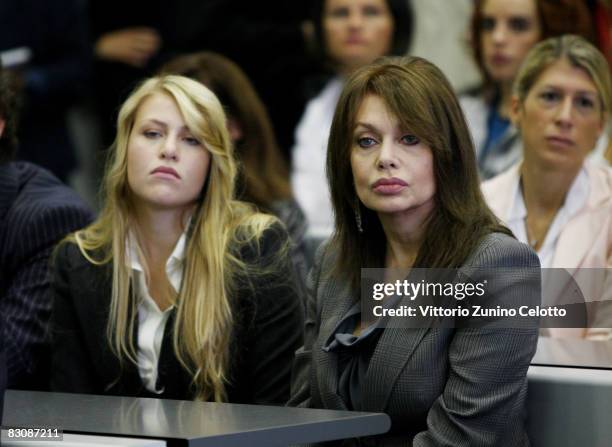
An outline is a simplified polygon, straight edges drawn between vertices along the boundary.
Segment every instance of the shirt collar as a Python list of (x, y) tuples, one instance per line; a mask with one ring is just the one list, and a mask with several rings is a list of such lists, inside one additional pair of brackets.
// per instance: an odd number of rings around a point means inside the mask
[[(586, 203), (588, 199), (590, 190), (589, 180), (587, 170), (583, 166), (574, 180), (571, 185), (561, 209), (565, 212), (568, 218), (572, 216), (582, 208)], [(519, 169), (519, 175), (517, 175), (513, 187), (513, 198), (508, 216), (508, 222), (519, 220), (523, 220), (528, 216), (520, 183), (521, 178)]]
[[(166, 273), (171, 284), (176, 291), (179, 291), (182, 278), (183, 261), (186, 253), (187, 234), (185, 230), (181, 235), (166, 263)], [(140, 261), (139, 251), (135, 235), (131, 230), (126, 241), (128, 255), (127, 266), (133, 270), (143, 273), (144, 269)]]

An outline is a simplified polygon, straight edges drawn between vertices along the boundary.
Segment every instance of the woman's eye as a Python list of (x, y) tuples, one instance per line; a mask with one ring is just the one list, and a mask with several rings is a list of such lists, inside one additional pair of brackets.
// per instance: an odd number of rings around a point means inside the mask
[(349, 12), (348, 8), (342, 7), (334, 9), (333, 9), (328, 13), (330, 17), (335, 18), (341, 18), (348, 17), (349, 13)]
[(357, 139), (357, 144), (362, 148), (368, 148), (376, 144), (376, 140), (370, 137), (361, 137)]
[(414, 135), (408, 134), (401, 137), (401, 141), (405, 144), (410, 145), (415, 145), (419, 143), (420, 141), (418, 137)]
[(514, 17), (509, 20), (509, 27), (512, 31), (517, 32), (521, 32), (529, 30), (531, 26), (531, 22), (527, 18), (521, 17)]
[(193, 137), (185, 137), (184, 140), (186, 143), (192, 146), (198, 146), (200, 145), (200, 141), (197, 139)]
[(146, 138), (153, 139), (157, 138), (161, 136), (161, 134), (159, 131), (151, 130), (145, 130), (143, 133), (143, 134)]
[(496, 20), (490, 17), (483, 17), (480, 22), (481, 29), (484, 31), (491, 31), (495, 28), (496, 24)]
[(590, 98), (586, 97), (578, 97), (576, 101), (577, 106), (582, 109), (586, 109), (590, 110), (595, 108), (595, 101)]
[(382, 13), (381, 9), (375, 6), (365, 6), (363, 9), (363, 15), (372, 17), (381, 15)]
[(560, 95), (556, 92), (550, 91), (545, 91), (541, 93), (540, 93), (539, 97), (545, 102), (550, 102), (548, 103), (554, 102), (560, 99)]

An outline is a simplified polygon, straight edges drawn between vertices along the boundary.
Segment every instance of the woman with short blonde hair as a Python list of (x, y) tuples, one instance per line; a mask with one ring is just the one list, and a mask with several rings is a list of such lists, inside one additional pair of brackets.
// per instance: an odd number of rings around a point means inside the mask
[[(509, 227), (518, 239), (528, 244), (537, 251), (543, 268), (565, 268), (577, 277), (591, 269), (590, 279), (579, 284), (588, 302), (586, 327), (560, 329), (552, 328), (546, 334), (558, 337), (583, 337), (600, 340), (612, 339), (612, 277), (607, 273), (612, 266), (612, 168), (589, 160), (594, 144), (604, 131), (612, 106), (612, 83), (607, 62), (602, 53), (584, 38), (573, 34), (544, 40), (530, 51), (519, 71), (513, 88), (512, 119), (523, 140), (523, 159), (498, 176), (483, 184), (483, 190), (491, 208)], [(604, 282), (596, 281), (596, 268), (603, 274)]]

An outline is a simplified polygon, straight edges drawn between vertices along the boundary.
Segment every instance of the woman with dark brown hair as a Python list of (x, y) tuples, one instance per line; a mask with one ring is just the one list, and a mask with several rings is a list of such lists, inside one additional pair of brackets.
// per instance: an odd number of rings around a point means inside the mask
[(486, 300), (507, 307), (519, 296), (532, 306), (539, 301), (539, 264), (536, 256), (527, 246), (516, 241), (488, 209), (481, 194), (473, 149), (458, 101), (441, 70), (422, 58), (385, 58), (354, 73), (345, 84), (334, 115), (328, 147), (327, 170), (337, 227), (330, 241), (319, 249), (309, 285), (310, 294), (304, 346), (296, 353), (291, 405), (318, 408), (386, 412), (393, 422), (390, 433), (375, 441), (376, 445), (433, 445), (524, 446), (527, 442), (524, 424), (524, 406), (527, 388), (526, 373), (537, 343), (537, 328), (474, 328), (477, 318), (467, 317), (461, 326), (392, 327), (390, 320), (371, 319), (359, 302), (365, 290), (360, 280), (361, 268), (396, 268), (409, 270), (425, 268), (454, 269), (458, 277), (481, 269), (514, 268), (513, 275), (496, 275), (497, 286), (488, 291)]
[[(461, 96), (461, 104), (473, 137), (481, 176), (484, 180), (500, 173), (518, 161), (522, 152), (521, 140), (509, 117), (513, 81), (523, 60), (530, 49), (538, 42), (547, 38), (568, 33), (580, 35), (592, 41), (595, 39), (593, 22), (588, 8), (583, 0), (476, 0), (471, 24), (470, 39), (473, 53), (484, 82), (478, 89)], [(603, 154), (607, 142), (602, 139), (597, 147), (597, 154)]]
[(413, 26), (413, 15), (411, 3), (405, 0), (313, 0), (312, 17), (314, 50), (320, 63), (325, 66), (329, 78), (320, 91), (308, 101), (295, 131), (295, 143), (292, 149), (292, 167), (291, 180), (296, 198), (308, 218), (308, 235), (319, 240), (329, 236), (333, 230), (332, 206), (325, 180), (325, 155), (330, 126), (335, 106), (345, 80), (352, 72), (384, 55), (405, 55), (411, 42)]
[(251, 83), (244, 73), (235, 63), (221, 55), (211, 52), (200, 52), (177, 57), (162, 68), (162, 72), (182, 75), (201, 82), (215, 93), (227, 111), (227, 126), (241, 170), (238, 180), (237, 192), (239, 199), (255, 204), (261, 211), (275, 215), (285, 224), (293, 244), (292, 255), (293, 262), (300, 277), (304, 283), (307, 273), (306, 248), (304, 242), (306, 227), (304, 214), (294, 199), (289, 180), (289, 170), (277, 144), (273, 129), (265, 107)]

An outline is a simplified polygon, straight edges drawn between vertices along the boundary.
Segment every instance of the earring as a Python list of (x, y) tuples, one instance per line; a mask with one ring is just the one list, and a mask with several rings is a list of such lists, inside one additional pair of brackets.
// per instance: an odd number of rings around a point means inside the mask
[(359, 233), (363, 233), (362, 221), (361, 216), (359, 203), (357, 203), (357, 205), (355, 209), (355, 217), (357, 228)]

